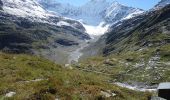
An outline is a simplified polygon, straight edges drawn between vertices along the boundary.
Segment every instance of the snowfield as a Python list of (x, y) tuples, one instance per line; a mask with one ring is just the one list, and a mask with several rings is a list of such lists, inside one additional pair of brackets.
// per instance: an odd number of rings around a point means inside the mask
[(64, 21), (59, 21), (57, 24), (57, 26), (61, 26), (59, 27), (64, 26), (72, 26), (70, 24)]
[(43, 9), (39, 3), (35, 0), (2, 0), (3, 4), (3, 10), (8, 13), (14, 15), (21, 17), (31, 17), (44, 18), (48, 18), (50, 16), (54, 16), (54, 15), (50, 13)]
[(109, 27), (109, 25), (107, 25), (103, 26), (104, 23), (102, 22), (97, 26), (96, 26), (84, 24), (82, 25), (85, 27), (86, 31), (91, 37), (92, 38), (96, 36), (98, 36), (102, 35), (107, 32), (107, 31)]

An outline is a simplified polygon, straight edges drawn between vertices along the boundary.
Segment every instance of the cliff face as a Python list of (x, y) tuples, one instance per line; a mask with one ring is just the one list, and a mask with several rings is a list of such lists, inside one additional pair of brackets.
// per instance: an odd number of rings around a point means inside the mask
[(0, 0), (0, 10), (2, 10), (3, 2)]

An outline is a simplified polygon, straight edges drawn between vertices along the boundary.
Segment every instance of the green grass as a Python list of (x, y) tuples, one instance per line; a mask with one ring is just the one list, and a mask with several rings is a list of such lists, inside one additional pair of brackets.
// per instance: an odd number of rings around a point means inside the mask
[(170, 61), (170, 44), (166, 44), (168, 45), (165, 45), (160, 48), (161, 60), (164, 61)]
[[(120, 53), (115, 53), (110, 55), (106, 57), (93, 57), (81, 62), (82, 63), (76, 66), (77, 67), (83, 69), (87, 69), (92, 71), (95, 72), (95, 71), (100, 72), (107, 74), (110, 74), (112, 80), (123, 82), (135, 81), (140, 82), (145, 82), (150, 84), (154, 83), (158, 83), (168, 81), (170, 81), (170, 74), (168, 74), (170, 71), (170, 65), (168, 65), (168, 64), (170, 60), (170, 45), (169, 44), (165, 45), (156, 47), (150, 47), (144, 48), (141, 50), (135, 50), (137, 51), (129, 50), (125, 50)], [(159, 55), (161, 59), (153, 63), (156, 64), (158, 64), (153, 66), (148, 65), (152, 57), (156, 57), (154, 56)], [(145, 64), (141, 66), (134, 66), (137, 64)]]
[[(94, 73), (90, 72), (85, 72), (74, 68), (72, 70), (61, 66), (54, 63), (45, 59), (34, 56), (27, 55), (23, 54), (8, 54), (0, 53), (0, 100), (26, 100), (24, 99), (33, 100), (38, 100), (36, 99), (45, 100), (53, 100), (56, 98), (58, 98), (62, 100), (81, 100), (79, 99), (86, 100), (95, 100), (99, 99), (105, 100), (103, 99), (114, 100), (146, 100), (147, 98), (150, 94), (141, 92), (134, 91), (118, 87), (107, 82), (111, 79), (110, 78), (104, 75)], [(109, 90), (117, 94), (115, 97), (105, 98), (102, 94), (101, 96), (101, 91), (106, 91)], [(7, 93), (11, 91), (16, 92), (16, 93), (17, 94), (10, 98), (5, 97), (6, 92)], [(30, 80), (34, 80), (36, 79), (43, 79), (45, 80), (30, 82), (25, 82)]]
[[(39, 58), (35, 56), (31, 56), (23, 54), (15, 55), (17, 54), (8, 54), (0, 53), (0, 100), (21, 100), (26, 99), (31, 100), (35, 100), (39, 99), (44, 100), (54, 100), (55, 98), (59, 98), (63, 100), (77, 100), (81, 99), (86, 100), (104, 99), (123, 100), (139, 100), (138, 98), (139, 96), (142, 97), (140, 100), (146, 100), (147, 96), (151, 95), (147, 93), (138, 92), (118, 87), (108, 83), (106, 82), (111, 79), (110, 78), (106, 76), (89, 72), (86, 72), (75, 69), (71, 70), (63, 67), (47, 60), (45, 59)], [(117, 94), (118, 95), (114, 97), (106, 98), (100, 94), (101, 91), (106, 91), (109, 90)], [(6, 93), (11, 92), (9, 91), (13, 91), (17, 93), (13, 97), (9, 98), (4, 97)], [(30, 80), (34, 80), (36, 79), (44, 79), (44, 80), (33, 82), (25, 82)]]

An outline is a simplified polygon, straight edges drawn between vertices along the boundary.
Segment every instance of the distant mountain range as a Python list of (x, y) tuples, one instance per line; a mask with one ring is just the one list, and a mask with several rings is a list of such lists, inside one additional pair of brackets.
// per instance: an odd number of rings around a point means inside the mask
[(122, 5), (115, 1), (111, 2), (109, 2), (106, 0), (91, 0), (82, 6), (80, 7), (75, 7), (69, 4), (63, 4), (56, 2), (58, 1), (50, 0), (52, 1), (44, 0), (38, 0), (43, 6), (46, 9), (50, 11), (54, 11), (57, 14), (66, 17), (74, 19), (81, 21), (86, 24), (96, 26), (103, 22), (106, 24), (111, 24), (116, 22), (120, 20), (127, 19), (131, 18), (144, 12), (142, 9), (135, 8), (129, 7)]

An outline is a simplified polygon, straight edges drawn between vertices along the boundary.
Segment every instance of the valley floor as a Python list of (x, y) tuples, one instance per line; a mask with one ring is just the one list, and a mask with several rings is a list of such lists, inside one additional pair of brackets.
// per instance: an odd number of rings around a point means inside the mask
[(92, 40), (86, 40), (86, 41), (78, 45), (80, 46), (75, 50), (71, 52), (68, 58), (68, 63), (71, 64), (73, 62), (78, 62), (80, 58), (83, 54), (82, 50), (90, 44), (88, 43)]
[(90, 40), (86, 40), (80, 43), (77, 49), (72, 51), (69, 56), (68, 59), (68, 63), (71, 64), (73, 62), (78, 62), (81, 57), (82, 57), (84, 53), (83, 50), (91, 44), (97, 41), (98, 41), (98, 40), (101, 36), (102, 35), (107, 32), (109, 25), (103, 26), (104, 23), (102, 21), (99, 25), (95, 26), (84, 24), (81, 22), (80, 23), (85, 27), (86, 31), (90, 36), (91, 39)]

